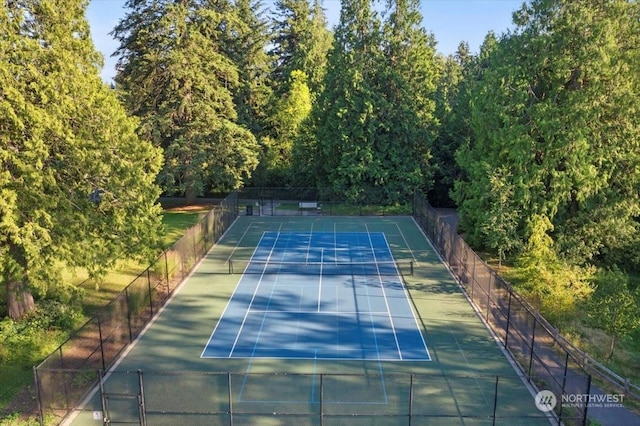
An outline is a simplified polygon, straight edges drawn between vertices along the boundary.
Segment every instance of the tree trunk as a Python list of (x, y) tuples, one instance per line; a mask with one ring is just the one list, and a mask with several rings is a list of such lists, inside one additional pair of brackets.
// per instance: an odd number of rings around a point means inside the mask
[(192, 186), (188, 186), (185, 190), (185, 201), (186, 205), (191, 205), (196, 203), (197, 199), (197, 194), (194, 187)]
[(15, 320), (19, 320), (26, 314), (35, 308), (33, 296), (31, 292), (22, 280), (12, 279), (8, 279), (6, 286), (6, 290), (8, 314), (11, 319)]
[(611, 338), (610, 346), (608, 356), (607, 354), (607, 359), (609, 360), (613, 358), (614, 351), (616, 340), (616, 339), (615, 335), (612, 335)]

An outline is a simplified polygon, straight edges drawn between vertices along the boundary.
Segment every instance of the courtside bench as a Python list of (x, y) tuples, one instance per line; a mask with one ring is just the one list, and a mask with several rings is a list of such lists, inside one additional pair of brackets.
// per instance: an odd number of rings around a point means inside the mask
[(317, 202), (299, 202), (299, 207), (300, 211), (308, 211), (312, 210), (314, 211), (321, 212), (321, 205)]

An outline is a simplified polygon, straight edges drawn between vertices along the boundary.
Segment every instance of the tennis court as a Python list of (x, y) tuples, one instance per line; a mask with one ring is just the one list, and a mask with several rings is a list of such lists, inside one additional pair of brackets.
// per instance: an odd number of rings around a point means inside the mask
[[(270, 231), (264, 233), (252, 257), (243, 269), (243, 275), (202, 354), (203, 358), (264, 358), (398, 360), (430, 361), (429, 355), (403, 286), (401, 273), (382, 232), (276, 232)], [(231, 272), (238, 266), (230, 259)]]
[(411, 217), (239, 217), (134, 345), (104, 379), (102, 391), (95, 394), (79, 412), (72, 424), (96, 424), (99, 414), (107, 415), (112, 424), (136, 423), (141, 417), (141, 402), (147, 424), (383, 425), (434, 424), (549, 424), (547, 418), (535, 408), (534, 399)]

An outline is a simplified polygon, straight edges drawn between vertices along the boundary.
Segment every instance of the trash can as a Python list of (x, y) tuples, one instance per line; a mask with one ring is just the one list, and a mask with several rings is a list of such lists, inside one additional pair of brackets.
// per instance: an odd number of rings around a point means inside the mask
[(251, 205), (246, 205), (246, 215), (248, 216), (252, 216), (253, 214), (253, 206)]

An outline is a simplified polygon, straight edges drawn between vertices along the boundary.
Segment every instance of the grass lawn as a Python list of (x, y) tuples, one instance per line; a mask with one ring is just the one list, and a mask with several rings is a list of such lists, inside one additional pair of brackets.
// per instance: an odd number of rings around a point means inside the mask
[[(117, 296), (125, 286), (134, 280), (138, 275), (144, 271), (147, 265), (134, 260), (120, 261), (117, 267), (99, 281), (89, 280), (86, 271), (77, 271), (71, 280), (85, 291), (83, 302), (85, 313), (90, 316), (103, 306), (107, 304)], [(163, 247), (169, 248), (184, 235), (185, 230), (195, 225), (206, 213), (212, 206), (175, 207), (162, 212), (162, 221), (164, 229), (164, 236), (162, 241)]]
[[(84, 289), (83, 307), (86, 317), (90, 316), (103, 306), (110, 302), (115, 296), (144, 270), (147, 266), (135, 261), (123, 261), (98, 283), (87, 279), (87, 273), (82, 271), (68, 274), (70, 281)], [(33, 383), (33, 374), (31, 366), (21, 366), (2, 364), (0, 359), (0, 426), (27, 424), (18, 422), (15, 418), (14, 412), (19, 408), (12, 406), (11, 412), (4, 413), (19, 393)], [(194, 225), (212, 208), (211, 204), (182, 207), (174, 207), (164, 210), (162, 214), (162, 221), (164, 226), (163, 247), (168, 248), (181, 238), (186, 229)]]
[[(387, 206), (362, 206), (350, 204), (335, 204), (327, 202), (319, 202), (323, 214), (347, 216), (372, 215), (404, 215), (411, 214), (413, 208), (409, 205)], [(274, 208), (277, 210), (286, 210), (300, 212), (299, 202), (281, 202)]]

